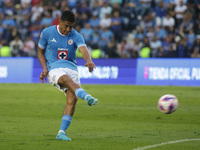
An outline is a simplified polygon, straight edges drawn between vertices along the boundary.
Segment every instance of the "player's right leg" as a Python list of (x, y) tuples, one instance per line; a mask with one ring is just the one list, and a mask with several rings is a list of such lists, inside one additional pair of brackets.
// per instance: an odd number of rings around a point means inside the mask
[[(86, 102), (87, 100), (88, 105), (91, 106), (97, 104), (98, 100), (97, 99), (93, 97), (89, 94), (83, 89), (81, 88), (80, 83), (79, 81), (79, 84), (74, 81), (76, 80), (72, 79), (69, 75), (64, 75), (62, 76), (58, 79), (58, 83), (60, 86), (67, 87), (78, 97), (85, 100)], [(76, 79), (79, 77), (74, 78)]]
[(86, 101), (87, 101), (87, 102), (89, 106), (96, 105), (98, 101), (97, 99), (93, 97), (89, 94), (87, 94), (82, 88), (78, 88), (75, 90), (75, 94), (79, 97), (80, 97)]
[(73, 92), (76, 96), (87, 101), (88, 105), (91, 106), (97, 104), (98, 100), (86, 92), (85, 91), (85, 90), (81, 88), (80, 83), (80, 79), (78, 75), (78, 72), (75, 71), (67, 68), (57, 68), (59, 69), (54, 69), (49, 72), (48, 74), (49, 82), (53, 85), (60, 90), (64, 92), (64, 91), (68, 89)]

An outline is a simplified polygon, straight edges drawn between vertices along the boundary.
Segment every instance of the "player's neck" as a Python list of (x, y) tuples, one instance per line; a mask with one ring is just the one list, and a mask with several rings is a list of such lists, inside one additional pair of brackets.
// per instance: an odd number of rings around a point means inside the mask
[(62, 36), (66, 36), (70, 34), (65, 35), (61, 33), (59, 29), (59, 25), (56, 26), (58, 33)]

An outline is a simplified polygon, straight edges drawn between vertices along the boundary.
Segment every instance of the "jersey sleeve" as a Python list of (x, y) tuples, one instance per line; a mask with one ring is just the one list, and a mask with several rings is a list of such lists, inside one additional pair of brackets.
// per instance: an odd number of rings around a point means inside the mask
[(75, 42), (76, 40), (76, 45), (78, 48), (82, 46), (86, 46), (85, 41), (82, 35), (80, 34), (76, 34), (76, 38)]
[(40, 35), (39, 44), (38, 42), (38, 47), (40, 47), (42, 49), (46, 49), (46, 48), (48, 41), (48, 37), (49, 35), (47, 29), (44, 29)]

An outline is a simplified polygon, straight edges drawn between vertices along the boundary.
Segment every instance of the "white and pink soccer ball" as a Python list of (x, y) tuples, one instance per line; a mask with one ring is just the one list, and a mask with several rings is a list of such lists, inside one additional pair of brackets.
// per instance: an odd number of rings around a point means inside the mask
[(173, 112), (177, 109), (179, 104), (178, 100), (176, 96), (169, 94), (165, 94), (167, 95), (163, 95), (162, 98), (161, 96), (158, 102), (158, 108), (162, 113), (169, 114)]

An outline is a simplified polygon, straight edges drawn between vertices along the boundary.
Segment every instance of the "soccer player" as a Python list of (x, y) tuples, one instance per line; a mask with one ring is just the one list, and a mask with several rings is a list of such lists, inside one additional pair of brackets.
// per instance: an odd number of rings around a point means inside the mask
[(64, 11), (61, 16), (59, 23), (59, 25), (51, 26), (46, 28), (42, 31), (38, 45), (38, 57), (43, 69), (42, 73), (40, 75), (40, 80), (42, 83), (47, 82), (47, 76), (50, 83), (54, 86), (66, 94), (66, 104), (64, 108), (62, 120), (61, 124), (60, 129), (56, 138), (58, 140), (70, 141), (71, 139), (65, 135), (65, 131), (69, 126), (72, 120), (73, 115), (75, 110), (75, 107), (78, 97), (85, 100), (88, 104), (90, 106), (97, 104), (98, 100), (87, 93), (81, 88), (80, 79), (78, 73), (76, 61), (76, 54), (75, 52), (77, 48), (80, 50), (85, 61), (86, 61), (85, 66), (89, 68), (89, 72), (92, 72), (94, 67), (96, 67), (92, 60), (85, 43), (83, 37), (77, 31), (72, 28), (75, 22), (75, 16), (73, 12), (69, 11)]

